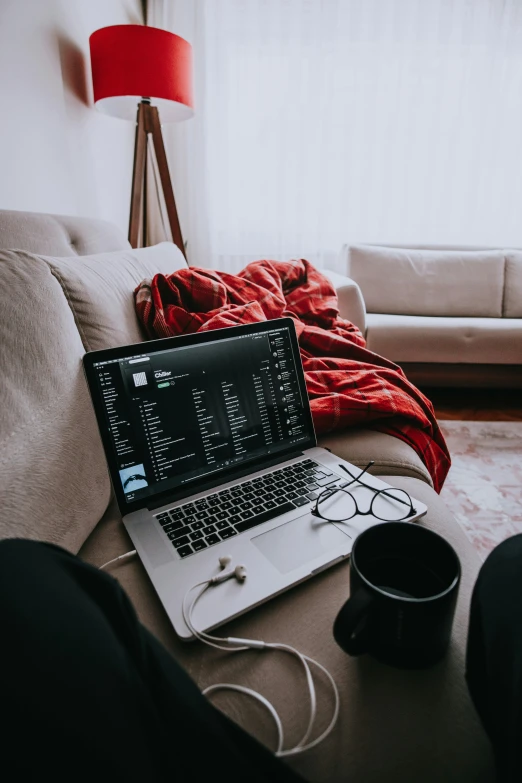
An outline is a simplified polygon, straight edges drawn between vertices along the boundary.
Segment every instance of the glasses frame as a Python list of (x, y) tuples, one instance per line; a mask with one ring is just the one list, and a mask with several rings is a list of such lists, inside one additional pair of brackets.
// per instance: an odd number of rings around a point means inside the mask
[[(376, 489), (367, 483), (361, 480), (362, 476), (374, 465), (373, 459), (360, 473), (358, 476), (354, 476), (347, 467), (341, 464), (340, 467), (353, 479), (342, 487), (337, 487), (325, 488), (319, 495), (316, 500), (313, 508), (310, 513), (314, 516), (324, 521), (331, 523), (339, 523), (346, 522), (358, 515), (363, 516), (373, 516), (380, 521), (387, 522), (395, 521), (396, 522), (405, 521), (417, 513), (410, 495), (404, 490), (396, 488), (407, 497), (409, 502), (393, 496), (390, 489)], [(320, 513), (319, 504), (329, 498), (334, 496), (337, 492), (344, 492), (350, 496), (354, 502), (355, 512), (351, 515), (342, 519), (331, 519)], [(398, 519), (384, 519), (372, 512), (373, 505), (377, 497), (382, 495), (389, 496), (395, 501), (403, 504), (409, 508), (408, 512), (402, 517)], [(360, 511), (355, 495), (347, 488), (354, 484), (359, 484), (369, 489), (374, 493), (368, 511)]]

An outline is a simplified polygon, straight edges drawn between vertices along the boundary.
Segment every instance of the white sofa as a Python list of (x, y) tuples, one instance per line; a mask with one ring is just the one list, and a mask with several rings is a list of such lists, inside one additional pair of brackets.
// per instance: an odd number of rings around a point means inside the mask
[[(20, 536), (59, 544), (97, 566), (133, 548), (113, 500), (102, 448), (80, 363), (85, 350), (143, 340), (134, 310), (133, 289), (145, 277), (173, 272), (185, 262), (171, 242), (136, 252), (116, 228), (99, 220), (0, 211), (0, 497), (0, 538)], [(348, 596), (349, 565), (339, 565), (241, 617), (223, 629), (226, 635), (286, 642), (320, 661), (333, 674), (341, 694), (341, 716), (335, 732), (317, 748), (288, 762), (312, 783), (442, 783), (491, 783), (495, 779), (490, 748), (471, 703), (463, 676), (470, 595), (481, 562), (476, 551), (430, 485), (430, 477), (416, 453), (403, 441), (367, 428), (348, 429), (320, 438), (320, 444), (360, 465), (375, 459), (374, 471), (428, 505), (428, 515), (419, 522), (444, 535), (458, 552), (463, 569), (451, 648), (445, 660), (431, 670), (407, 672), (394, 669), (368, 658), (356, 659), (345, 655), (333, 641), (332, 626), (337, 612)], [(227, 656), (196, 643), (184, 644), (176, 637), (139, 559), (132, 559), (111, 570), (129, 596), (143, 623), (156, 635), (202, 688), (214, 682), (237, 682), (264, 693), (280, 710), (288, 742), (296, 742), (303, 732), (302, 672), (279, 664), (269, 656)], [(271, 748), (274, 744), (273, 725), (255, 703), (230, 694), (220, 698), (220, 706)], [(343, 317), (352, 320), (361, 316), (358, 288), (341, 276), (336, 276)], [(325, 706), (321, 692), (320, 721), (329, 721), (331, 704)]]
[(401, 365), (410, 379), (419, 385), (444, 385), (522, 387), (522, 251), (511, 249), (455, 248), (428, 246), (406, 247), (367, 245), (345, 245), (342, 252), (342, 268), (359, 286), (364, 300), (366, 337), (369, 348)]

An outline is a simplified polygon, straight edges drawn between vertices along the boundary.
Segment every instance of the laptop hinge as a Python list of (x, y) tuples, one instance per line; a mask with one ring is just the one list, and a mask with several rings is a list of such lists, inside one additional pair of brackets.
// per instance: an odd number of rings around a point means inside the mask
[(295, 458), (305, 456), (303, 451), (299, 451), (276, 457), (270, 460), (263, 460), (262, 464), (255, 466), (251, 464), (242, 470), (236, 471), (225, 476), (221, 475), (220, 479), (202, 484), (198, 484), (197, 487), (193, 484), (185, 489), (171, 493), (167, 493), (161, 498), (157, 498), (147, 504), (147, 509), (151, 511), (163, 506), (200, 493), (208, 489), (231, 482), (254, 473), (274, 466)]

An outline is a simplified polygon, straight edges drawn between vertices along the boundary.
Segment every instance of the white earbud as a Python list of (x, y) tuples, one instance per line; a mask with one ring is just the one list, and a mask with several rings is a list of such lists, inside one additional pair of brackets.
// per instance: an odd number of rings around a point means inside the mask
[(231, 557), (228, 555), (219, 558), (219, 563), (222, 569), (226, 568), (231, 562)]
[[(218, 584), (228, 580), (228, 579), (235, 578), (240, 582), (245, 582), (247, 575), (246, 567), (242, 565), (238, 565), (234, 569), (228, 570), (224, 570), (209, 580), (209, 584)], [(223, 569), (230, 563), (230, 558), (227, 556), (220, 558), (220, 564)], [(226, 564), (222, 564), (224, 560)]]

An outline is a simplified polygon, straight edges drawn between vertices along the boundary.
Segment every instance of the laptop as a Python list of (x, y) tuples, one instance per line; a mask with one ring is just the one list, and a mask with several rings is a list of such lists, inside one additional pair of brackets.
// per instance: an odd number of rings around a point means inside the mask
[[(344, 468), (357, 476), (361, 470), (317, 445), (294, 323), (289, 317), (86, 353), (84, 367), (118, 505), (128, 533), (177, 634), (185, 641), (194, 638), (183, 619), (182, 602), (190, 587), (220, 572), (219, 557), (230, 555), (233, 565), (245, 565), (249, 576), (243, 583), (231, 579), (208, 591), (196, 607), (192, 620), (199, 631), (210, 630), (348, 558), (356, 535), (378, 519), (358, 515), (346, 522), (325, 522), (310, 513), (319, 494), (327, 488), (346, 485), (350, 479)], [(338, 506), (329, 513), (337, 520), (343, 518), (343, 504), (351, 499), (340, 491), (328, 502)], [(352, 484), (359, 506), (369, 508), (374, 491)], [(364, 481), (377, 490), (390, 485), (366, 473)], [(415, 500), (410, 522), (426, 513), (426, 506)]]

